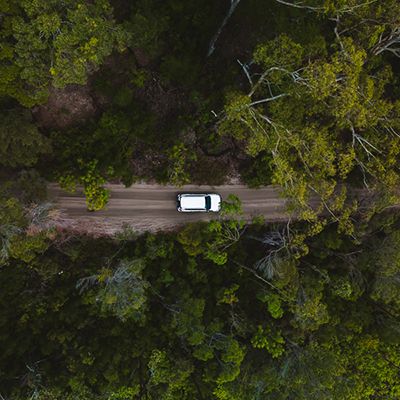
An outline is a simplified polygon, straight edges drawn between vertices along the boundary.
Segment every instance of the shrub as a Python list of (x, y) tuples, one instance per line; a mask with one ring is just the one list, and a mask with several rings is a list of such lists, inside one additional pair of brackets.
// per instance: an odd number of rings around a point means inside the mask
[(97, 211), (103, 209), (106, 205), (108, 201), (110, 196), (110, 192), (102, 186), (107, 182), (99, 173), (96, 169), (97, 165), (97, 160), (90, 162), (87, 166), (87, 173), (79, 178), (80, 182), (84, 187), (84, 195), (85, 193), (87, 207), (89, 211)]

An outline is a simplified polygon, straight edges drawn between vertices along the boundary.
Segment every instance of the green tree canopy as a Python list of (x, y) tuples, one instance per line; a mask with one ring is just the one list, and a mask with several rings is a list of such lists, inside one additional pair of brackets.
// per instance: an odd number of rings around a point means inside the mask
[(27, 167), (35, 165), (41, 155), (45, 154), (50, 152), (51, 148), (49, 139), (40, 133), (38, 129), (33, 122), (28, 111), (16, 111), (11, 110), (0, 114), (0, 164), (7, 167)]
[[(290, 198), (295, 209), (300, 211), (302, 218), (311, 220), (315, 218), (315, 211), (327, 210), (334, 221), (340, 221), (340, 228), (351, 233), (351, 226), (348, 220), (348, 205), (345, 185), (337, 186), (356, 174), (367, 188), (382, 185), (393, 192), (399, 181), (396, 164), (399, 151), (399, 104), (388, 97), (385, 91), (392, 83), (393, 76), (389, 66), (378, 67), (368, 59), (367, 53), (349, 38), (344, 38), (335, 45), (336, 50), (328, 55), (323, 48), (317, 52), (301, 46), (284, 34), (275, 39), (257, 47), (254, 53), (254, 61), (262, 71), (261, 75), (251, 71), (247, 66), (243, 66), (251, 87), (249, 93), (233, 92), (228, 95), (224, 114), (219, 125), (220, 134), (233, 136), (244, 145), (245, 151), (251, 156), (256, 156), (261, 152), (267, 152), (271, 155), (272, 181), (281, 186), (284, 194)], [(308, 206), (313, 196), (320, 198), (320, 208)]]
[(45, 99), (49, 84), (59, 88), (71, 83), (86, 84), (87, 76), (98, 68), (111, 53), (114, 49), (121, 51), (126, 47), (129, 41), (129, 34), (120, 26), (116, 24), (112, 14), (112, 8), (107, 0), (98, 0), (89, 3), (76, 0), (69, 0), (65, 2), (53, 1), (24, 1), (12, 1), (0, 10), (4, 13), (0, 37), (1, 42), (0, 73), (3, 82), (0, 86), (0, 93), (13, 97), (26, 106), (30, 106)]

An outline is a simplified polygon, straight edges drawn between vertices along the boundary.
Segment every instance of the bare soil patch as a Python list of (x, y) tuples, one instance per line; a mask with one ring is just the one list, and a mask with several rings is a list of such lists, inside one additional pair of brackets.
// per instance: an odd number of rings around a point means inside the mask
[(163, 122), (172, 119), (176, 117), (185, 110), (188, 110), (188, 104), (186, 94), (179, 88), (170, 86), (161, 80), (157, 73), (153, 72), (149, 72), (149, 76), (142, 88), (136, 88), (135, 92), (135, 96), (139, 101), (144, 102), (152, 113), (156, 116), (158, 121)]
[(34, 116), (37, 121), (38, 126), (47, 129), (62, 129), (85, 122), (89, 118), (95, 115), (96, 111), (96, 107), (95, 102), (87, 86), (73, 85), (69, 85), (62, 89), (56, 88), (52, 88), (46, 104), (34, 107), (32, 111)]

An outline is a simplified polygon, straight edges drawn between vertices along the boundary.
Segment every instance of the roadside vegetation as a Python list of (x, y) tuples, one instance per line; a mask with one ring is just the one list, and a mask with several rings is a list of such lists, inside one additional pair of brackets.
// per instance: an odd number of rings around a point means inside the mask
[(15, 203), (2, 204), (2, 219), (14, 217), (10, 225), (3, 224), (0, 290), (0, 328), (3, 350), (0, 355), (1, 395), (6, 399), (74, 400), (191, 399), (367, 399), (399, 397), (400, 346), (399, 341), (400, 288), (398, 283), (400, 252), (400, 214), (391, 212), (375, 216), (369, 223), (357, 225), (357, 239), (338, 233), (337, 226), (331, 225), (316, 235), (303, 241), (304, 224), (266, 225), (261, 220), (245, 227), (239, 218), (187, 225), (178, 232), (137, 235), (127, 229), (114, 238), (96, 238), (69, 235), (33, 220), (34, 213), (23, 213)]
[[(193, 400), (330, 399), (339, 400), (400, 399), (400, 217), (398, 209), (400, 134), (400, 3), (396, 0), (234, 0), (228, 1), (143, 0), (0, 0), (0, 342), (0, 398), (16, 400), (129, 400), (138, 399)], [(277, 226), (257, 217), (250, 224), (241, 218), (240, 198), (226, 198), (220, 218), (208, 223), (189, 224), (174, 232), (138, 235), (127, 228), (115, 237), (97, 238), (61, 229), (61, 215), (46, 200), (46, 182), (57, 182), (68, 191), (82, 184), (90, 212), (105, 208), (110, 195), (103, 184), (116, 181), (128, 186), (137, 180), (182, 186), (187, 183), (218, 185), (235, 179), (253, 187), (278, 184), (296, 220)]]

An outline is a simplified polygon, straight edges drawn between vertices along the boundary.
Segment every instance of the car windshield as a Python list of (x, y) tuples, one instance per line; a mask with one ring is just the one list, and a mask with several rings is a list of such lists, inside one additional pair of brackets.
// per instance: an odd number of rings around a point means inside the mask
[(211, 198), (210, 196), (206, 196), (205, 198), (206, 208), (207, 211), (211, 209)]

